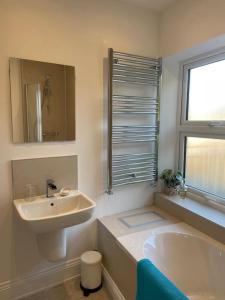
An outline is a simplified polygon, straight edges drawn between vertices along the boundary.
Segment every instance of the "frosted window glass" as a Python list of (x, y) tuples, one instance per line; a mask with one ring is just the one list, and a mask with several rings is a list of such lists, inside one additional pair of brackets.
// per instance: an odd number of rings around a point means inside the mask
[(215, 139), (201, 138), (191, 137), (187, 137), (186, 148), (186, 168), (185, 173), (186, 181), (187, 185), (191, 186), (206, 192), (225, 198), (225, 140)]
[(188, 109), (188, 114), (187, 119), (191, 121), (225, 120), (225, 60), (224, 60), (213, 63), (192, 69), (191, 68), (189, 76), (189, 86)]

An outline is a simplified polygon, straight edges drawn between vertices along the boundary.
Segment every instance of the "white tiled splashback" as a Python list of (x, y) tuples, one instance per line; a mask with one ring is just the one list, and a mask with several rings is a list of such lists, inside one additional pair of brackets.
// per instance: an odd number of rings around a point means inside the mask
[(46, 179), (53, 179), (58, 189), (64, 187), (68, 187), (74, 189), (78, 189), (77, 167), (78, 169), (77, 156), (76, 155), (72, 156), (51, 157), (28, 159), (14, 160), (12, 161), (13, 191), (13, 199), (25, 198), (25, 185), (30, 184), (37, 186), (37, 195), (45, 194), (46, 190)]

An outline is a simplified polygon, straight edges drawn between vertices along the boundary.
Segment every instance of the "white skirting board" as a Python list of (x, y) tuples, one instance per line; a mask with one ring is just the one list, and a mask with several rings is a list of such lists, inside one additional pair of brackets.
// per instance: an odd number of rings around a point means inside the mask
[[(81, 259), (77, 258), (58, 264), (47, 269), (42, 270), (38, 272), (32, 273), (27, 276), (22, 277), (18, 279), (14, 279), (10, 281), (7, 281), (0, 283), (0, 300), (13, 300), (33, 294), (61, 283), (64, 281), (72, 279), (79, 279), (80, 275), (80, 260)], [(113, 300), (126, 300), (104, 266), (102, 266), (103, 274), (103, 279), (104, 285)]]
[(124, 296), (122, 294), (118, 287), (115, 283), (110, 275), (104, 266), (102, 266), (103, 272), (103, 277), (104, 285), (108, 292), (112, 298), (114, 300), (126, 300)]
[(73, 278), (80, 277), (80, 259), (76, 258), (68, 261), (63, 262), (54, 266), (47, 268), (38, 272), (35, 272), (23, 277), (0, 283), (0, 300), (13, 300), (32, 294), (36, 293), (42, 290), (56, 285), (62, 283), (62, 282)]

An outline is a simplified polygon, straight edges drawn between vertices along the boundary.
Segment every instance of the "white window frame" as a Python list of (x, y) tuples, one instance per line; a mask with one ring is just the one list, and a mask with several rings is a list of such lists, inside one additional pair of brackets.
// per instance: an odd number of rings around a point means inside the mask
[[(180, 78), (179, 97), (179, 101), (177, 123), (177, 150), (178, 154), (177, 165), (178, 169), (184, 174), (185, 152), (185, 143), (186, 137), (192, 137), (221, 139), (225, 140), (225, 120), (217, 121), (188, 121), (186, 118), (188, 107), (188, 97), (189, 75), (189, 71), (190, 69), (206, 65), (221, 60), (225, 60), (225, 48), (216, 51), (199, 56), (191, 59), (180, 64)], [(218, 206), (224, 209), (225, 207), (225, 196), (224, 198), (214, 195), (193, 187), (189, 187), (189, 191), (195, 195), (200, 196), (203, 200), (208, 202), (214, 206)]]

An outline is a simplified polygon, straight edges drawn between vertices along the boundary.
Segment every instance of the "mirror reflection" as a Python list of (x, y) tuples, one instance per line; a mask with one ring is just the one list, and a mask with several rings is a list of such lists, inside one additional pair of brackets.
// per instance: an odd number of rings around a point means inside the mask
[(75, 140), (75, 68), (71, 66), (42, 62), (24, 59), (10, 58), (10, 74), (11, 96), (13, 139), (13, 143), (32, 143), (39, 142), (62, 141)]

